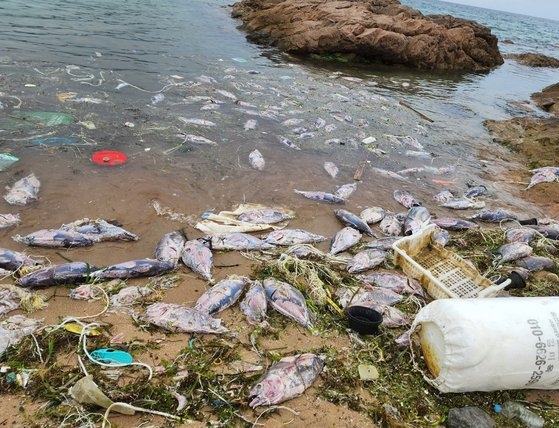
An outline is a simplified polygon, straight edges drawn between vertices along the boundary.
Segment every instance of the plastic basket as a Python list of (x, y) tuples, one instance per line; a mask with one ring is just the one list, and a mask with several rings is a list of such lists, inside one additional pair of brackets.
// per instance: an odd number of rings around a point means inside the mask
[(494, 295), (509, 284), (510, 280), (497, 285), (482, 275), (468, 262), (456, 254), (433, 242), (432, 238), (436, 225), (431, 224), (415, 234), (400, 239), (393, 244), (395, 264), (400, 266), (406, 275), (419, 280), (430, 296), (435, 299), (444, 298), (466, 298), (489, 297)]

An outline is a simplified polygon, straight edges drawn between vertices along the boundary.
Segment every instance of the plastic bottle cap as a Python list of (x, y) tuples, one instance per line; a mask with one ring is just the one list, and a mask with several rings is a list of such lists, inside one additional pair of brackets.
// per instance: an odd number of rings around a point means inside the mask
[(106, 150), (108, 151), (101, 151), (93, 153), (91, 158), (94, 163), (105, 166), (117, 166), (126, 163), (128, 158), (126, 154), (118, 151), (112, 151)]

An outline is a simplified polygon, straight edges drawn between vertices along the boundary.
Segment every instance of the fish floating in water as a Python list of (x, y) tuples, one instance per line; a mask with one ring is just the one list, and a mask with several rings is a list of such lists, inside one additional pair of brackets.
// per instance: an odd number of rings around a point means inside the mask
[(178, 117), (178, 121), (179, 120), (184, 123), (190, 125), (196, 125), (200, 126), (213, 127), (217, 125), (215, 123), (208, 120), (196, 118), (192, 118)]
[(91, 278), (101, 280), (133, 278), (155, 276), (171, 271), (176, 267), (172, 261), (167, 261), (145, 258), (147, 259), (138, 259), (108, 266), (104, 268), (91, 273)]
[(249, 277), (234, 275), (230, 275), (230, 276), (220, 281), (209, 289), (198, 298), (193, 308), (209, 315), (219, 312), (233, 305), (240, 297), (245, 287), (250, 281)]
[(270, 369), (258, 380), (256, 384), (249, 392), (249, 397), (254, 397), (248, 406), (254, 408), (264, 405), (273, 405), (281, 403), (289, 399), (302, 395), (306, 389), (312, 385), (324, 367), (324, 362), (322, 358), (312, 353), (307, 353), (299, 355), (284, 357), (270, 367)]
[(389, 140), (390, 141), (409, 145), (419, 150), (423, 150), (423, 145), (415, 138), (411, 136), (401, 136), (389, 135), (385, 135)]
[(249, 155), (249, 162), (252, 168), (261, 171), (264, 169), (265, 165), (265, 160), (261, 153), (258, 149), (254, 149)]
[(228, 329), (221, 325), (221, 320), (212, 317), (206, 313), (198, 311), (193, 308), (178, 304), (166, 303), (156, 303), (147, 307), (146, 312), (137, 316), (139, 319), (144, 320), (152, 324), (173, 332), (204, 333), (216, 334), (228, 332)]
[(35, 200), (37, 200), (40, 187), (40, 182), (32, 172), (31, 174), (15, 182), (6, 195), (4, 195), (4, 199), (11, 205), (25, 205)]
[(60, 228), (61, 230), (74, 231), (82, 234), (96, 242), (109, 241), (135, 241), (139, 239), (137, 235), (126, 230), (121, 227), (108, 222), (102, 219), (91, 220), (87, 218), (84, 218), (68, 224), (63, 224)]
[(71, 230), (47, 229), (43, 229), (24, 236), (16, 235), (12, 237), (15, 241), (31, 246), (55, 248), (85, 247), (93, 245), (94, 241), (90, 238), (78, 232)]
[(340, 196), (333, 194), (320, 191), (300, 191), (295, 189), (294, 192), (303, 195), (305, 198), (317, 201), (333, 203), (334, 204), (345, 204), (346, 199)]
[(15, 280), (15, 284), (21, 287), (30, 289), (45, 288), (51, 286), (63, 284), (78, 284), (88, 281), (92, 272), (96, 271), (98, 268), (87, 263), (81, 262), (73, 262), (46, 267), (32, 272)]
[(213, 264), (213, 255), (211, 250), (201, 242), (197, 240), (187, 240), (184, 244), (181, 254), (181, 259), (185, 265), (193, 271), (197, 273), (212, 284), (213, 280), (211, 271)]
[(303, 294), (296, 288), (288, 283), (271, 278), (266, 278), (263, 282), (263, 286), (267, 298), (272, 308), (303, 326), (312, 330), (313, 326), (310, 320), (310, 313), (307, 307)]
[(300, 147), (299, 147), (289, 139), (283, 136), (278, 136), (280, 143), (292, 149), (297, 150), (301, 150)]
[(332, 178), (336, 178), (337, 175), (339, 171), (338, 167), (332, 162), (328, 161), (327, 161), (325, 162), (324, 163), (324, 168), (326, 171)]
[(243, 127), (244, 130), (247, 131), (251, 130), (256, 129), (256, 128), (258, 124), (257, 120), (253, 119), (248, 119), (245, 123)]

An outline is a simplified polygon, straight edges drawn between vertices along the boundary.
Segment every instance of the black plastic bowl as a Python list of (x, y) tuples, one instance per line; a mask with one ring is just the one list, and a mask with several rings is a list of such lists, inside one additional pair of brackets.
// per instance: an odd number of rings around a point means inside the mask
[(383, 318), (381, 313), (373, 309), (362, 306), (347, 306), (344, 311), (348, 318), (349, 326), (352, 330), (364, 335), (379, 334), (378, 327), (382, 322)]

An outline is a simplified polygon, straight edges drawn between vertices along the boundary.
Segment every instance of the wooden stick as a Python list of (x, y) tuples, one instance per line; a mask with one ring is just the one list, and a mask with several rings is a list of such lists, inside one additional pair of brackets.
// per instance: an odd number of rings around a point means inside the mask
[(366, 152), (361, 159), (357, 168), (354, 175), (354, 180), (360, 180), (365, 166), (368, 158), (368, 152)]
[(432, 119), (420, 112), (411, 106), (407, 103), (403, 101), (399, 101), (399, 104), (411, 110), (417, 114), (422, 118), (432, 123), (435, 121)]

